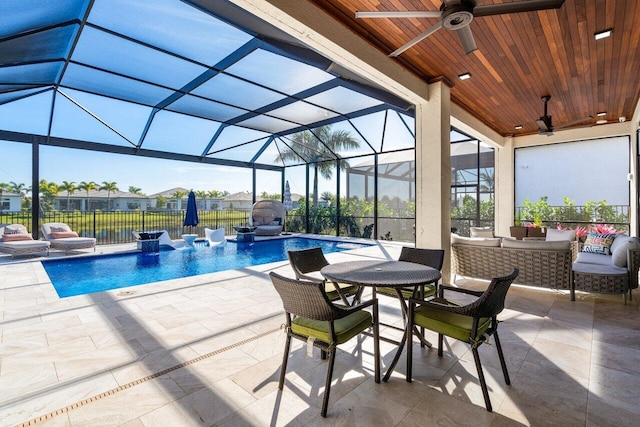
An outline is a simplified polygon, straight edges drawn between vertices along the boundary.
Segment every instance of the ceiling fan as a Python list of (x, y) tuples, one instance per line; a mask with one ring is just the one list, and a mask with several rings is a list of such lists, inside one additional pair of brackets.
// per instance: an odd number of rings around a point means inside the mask
[(579, 119), (554, 127), (552, 123), (552, 116), (548, 115), (548, 102), (552, 96), (547, 95), (540, 97), (544, 103), (544, 113), (536, 122), (538, 126), (538, 134), (550, 136), (553, 135), (554, 130), (559, 130), (570, 127), (588, 120), (593, 119), (593, 116), (589, 116)]
[(439, 22), (393, 52), (388, 56), (395, 57), (442, 28), (456, 32), (467, 55), (477, 49), (473, 34), (469, 26), (474, 17), (479, 17), (560, 8), (566, 0), (529, 0), (481, 6), (475, 6), (480, 0), (444, 0), (439, 11), (357, 11), (354, 18), (440, 18)]

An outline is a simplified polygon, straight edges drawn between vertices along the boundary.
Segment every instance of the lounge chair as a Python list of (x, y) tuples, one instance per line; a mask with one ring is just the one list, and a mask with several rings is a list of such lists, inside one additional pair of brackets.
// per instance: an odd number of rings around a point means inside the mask
[(9, 254), (13, 257), (17, 256), (41, 254), (48, 255), (49, 253), (50, 242), (37, 240), (33, 240), (32, 236), (22, 224), (6, 224), (0, 226), (0, 253), (5, 253)]
[(64, 250), (67, 253), (72, 250), (93, 248), (95, 252), (96, 238), (86, 237), (79, 237), (77, 233), (71, 230), (71, 229), (66, 223), (44, 223), (41, 228), (45, 239), (50, 242), (52, 248)]
[(174, 249), (183, 249), (187, 247), (187, 246), (183, 240), (172, 240), (169, 234), (166, 230), (160, 230), (161, 234), (158, 236), (159, 244), (164, 246), (168, 246)]
[(256, 202), (252, 207), (249, 220), (250, 225), (256, 227), (255, 232), (255, 236), (263, 236), (278, 235), (282, 232), (283, 226), (283, 219), (285, 218), (286, 212), (284, 205), (281, 201), (267, 199)]
[(224, 228), (213, 229), (205, 228), (205, 238), (207, 242), (210, 247), (223, 245), (226, 244), (225, 232)]

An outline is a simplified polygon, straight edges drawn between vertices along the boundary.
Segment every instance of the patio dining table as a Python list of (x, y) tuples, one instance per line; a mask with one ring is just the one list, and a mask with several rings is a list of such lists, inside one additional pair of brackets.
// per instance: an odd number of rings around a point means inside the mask
[[(372, 297), (376, 298), (376, 287), (383, 287), (394, 288), (398, 296), (405, 321), (407, 313), (407, 303), (402, 292), (402, 288), (413, 287), (415, 297), (419, 286), (435, 282), (441, 278), (441, 273), (437, 269), (420, 264), (402, 261), (376, 260), (366, 260), (337, 263), (328, 265), (321, 269), (321, 273), (327, 280), (363, 287), (372, 287)], [(400, 357), (407, 339), (406, 331), (400, 341), (393, 361), (384, 376), (383, 381), (387, 382)], [(428, 346), (432, 346), (425, 341), (421, 334), (417, 334)]]

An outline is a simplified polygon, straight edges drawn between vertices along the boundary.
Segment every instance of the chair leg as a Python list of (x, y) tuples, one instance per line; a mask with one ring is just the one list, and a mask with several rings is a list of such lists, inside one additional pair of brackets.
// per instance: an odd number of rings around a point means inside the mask
[(283, 390), (283, 388), (285, 377), (286, 370), (290, 348), (291, 340), (291, 336), (287, 335), (286, 341), (285, 344), (285, 348), (283, 358), (280, 375), (279, 386), (279, 390)]
[(492, 412), (492, 408), (485, 379), (482, 368), (479, 355), (477, 348), (472, 348), (472, 351), (477, 369), (479, 379), (483, 394), (486, 408), (488, 412)]
[(328, 366), (324, 397), (323, 402), (321, 413), (321, 417), (326, 417), (327, 410), (328, 406), (332, 376), (334, 365), (336, 350), (334, 346), (328, 353), (329, 361), (329, 366)]
[(407, 328), (405, 332), (407, 334), (406, 353), (407, 351), (406, 368), (406, 382), (412, 383), (412, 355), (413, 333), (413, 324), (414, 326), (413, 317), (413, 304), (409, 303), (409, 310)]
[(373, 324), (374, 346), (374, 380), (376, 383), (380, 383), (380, 347), (379, 343), (380, 339), (379, 332), (379, 311), (377, 301), (373, 307)]
[(321, 354), (320, 352), (321, 360), (326, 360), (327, 358), (327, 353), (326, 351), (321, 349)]
[(497, 331), (493, 334), (494, 337), (497, 350), (503, 373), (505, 379), (505, 383), (510, 386), (510, 380), (506, 364)]
[(438, 356), (441, 357), (443, 356), (443, 334), (438, 334)]

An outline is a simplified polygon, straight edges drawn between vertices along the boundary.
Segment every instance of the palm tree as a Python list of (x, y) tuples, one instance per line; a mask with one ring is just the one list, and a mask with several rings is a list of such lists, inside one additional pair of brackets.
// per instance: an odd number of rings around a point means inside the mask
[(39, 184), (40, 191), (41, 195), (41, 201), (40, 208), (41, 212), (53, 210), (54, 206), (54, 201), (59, 192), (59, 188), (57, 184), (53, 182), (48, 182), (44, 179), (42, 179)]
[(144, 194), (141, 189), (141, 188), (133, 186), (129, 186), (128, 188), (128, 192), (133, 194), (140, 195), (144, 195)]
[(66, 207), (67, 211), (70, 211), (70, 195), (74, 193), (75, 192), (77, 188), (74, 182), (64, 181), (63, 181), (62, 185), (58, 186), (59, 190), (68, 192), (67, 193), (67, 200)]
[(116, 182), (111, 182), (103, 181), (103, 182), (99, 189), (102, 190), (106, 190), (108, 194), (107, 207), (107, 211), (111, 210), (110, 207), (110, 194), (113, 190), (114, 192), (119, 190), (117, 186)]
[(323, 192), (321, 195), (321, 199), (328, 205), (330, 200), (333, 198), (333, 194), (327, 191), (328, 192)]
[[(335, 162), (325, 160), (336, 157), (332, 153), (344, 150), (354, 150), (360, 147), (360, 143), (349, 131), (343, 130), (332, 131), (330, 126), (322, 126), (311, 130), (294, 134), (291, 139), (293, 143), (292, 148), (282, 150), (275, 160), (276, 162), (297, 161), (301, 158), (309, 163), (313, 163), (314, 167), (313, 200), (313, 204), (317, 205), (318, 201), (318, 173), (328, 180), (332, 178)], [(347, 161), (341, 161), (340, 166), (341, 170), (345, 170), (349, 166)]]
[(89, 211), (89, 192), (98, 188), (98, 186), (95, 182), (91, 181), (87, 182), (83, 181), (78, 185), (78, 189), (86, 192), (86, 198), (85, 211)]
[(494, 193), (495, 174), (495, 170), (492, 168), (489, 169), (486, 169), (480, 173), (480, 182), (482, 183), (480, 186), (480, 191), (484, 193)]
[(18, 195), (24, 196), (26, 192), (29, 189), (22, 183), (17, 183), (13, 181), (9, 182), (10, 191), (15, 194), (20, 194)]

